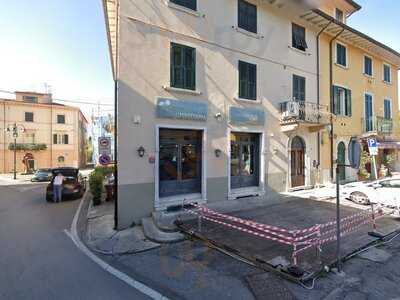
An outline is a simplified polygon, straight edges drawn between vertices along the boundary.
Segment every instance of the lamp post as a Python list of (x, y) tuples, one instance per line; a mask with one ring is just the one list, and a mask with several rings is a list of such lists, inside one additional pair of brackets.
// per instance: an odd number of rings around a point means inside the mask
[(23, 125), (19, 125), (15, 123), (13, 124), (8, 126), (7, 128), (7, 132), (11, 133), (14, 140), (14, 165), (13, 174), (13, 178), (14, 180), (18, 179), (16, 177), (17, 170), (16, 169), (16, 159), (17, 143), (17, 139), (19, 135), (19, 131), (20, 129), (23, 133), (25, 130), (25, 129)]

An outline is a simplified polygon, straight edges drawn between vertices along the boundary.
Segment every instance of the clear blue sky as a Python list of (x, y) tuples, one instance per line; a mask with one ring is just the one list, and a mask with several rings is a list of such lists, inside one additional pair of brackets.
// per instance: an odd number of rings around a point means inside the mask
[[(104, 22), (101, 0), (18, 0), (16, 1), (3, 1), (0, 13), (0, 89), (13, 90), (32, 90), (43, 91), (45, 82), (52, 86), (52, 90), (55, 98), (83, 100), (106, 103), (113, 103), (113, 85)], [(399, 36), (400, 20), (400, 0), (357, 0), (364, 8), (353, 15), (349, 21), (349, 25), (354, 27), (400, 52), (400, 40)], [(86, 115), (91, 112), (91, 106), (83, 106)], [(104, 110), (112, 107), (103, 107)]]

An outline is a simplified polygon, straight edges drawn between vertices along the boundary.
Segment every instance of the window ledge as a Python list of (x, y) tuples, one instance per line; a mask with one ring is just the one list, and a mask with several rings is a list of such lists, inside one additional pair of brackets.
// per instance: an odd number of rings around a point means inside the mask
[(290, 45), (288, 45), (288, 48), (298, 53), (302, 54), (306, 56), (311, 56), (311, 53), (306, 50), (307, 51), (303, 51), (294, 47)]
[(244, 29), (240, 28), (237, 26), (232, 26), (232, 27), (235, 31), (245, 35), (251, 37), (258, 39), (263, 39), (264, 37), (264, 36), (259, 34), (248, 31)]
[(387, 85), (390, 85), (391, 87), (392, 83), (393, 82), (387, 82), (389, 81), (382, 80), (383, 83)]
[(336, 62), (334, 64), (339, 67), (343, 69), (347, 70), (350, 68), (348, 66), (344, 66)]
[(250, 103), (255, 104), (259, 104), (261, 103), (261, 99), (257, 99), (253, 100), (249, 99), (241, 98), (237, 96), (236, 97), (235, 95), (234, 100), (239, 101)]
[(164, 90), (171, 92), (181, 93), (195, 95), (201, 95), (202, 93), (200, 91), (196, 90), (183, 89), (179, 88), (172, 87), (165, 85), (163, 87)]
[(205, 17), (205, 14), (203, 14), (197, 11), (181, 6), (174, 3), (168, 0), (165, 1), (167, 6), (173, 9), (175, 9), (186, 13), (197, 17)]
[(374, 81), (375, 77), (372, 75), (368, 75), (370, 74), (363, 73), (363, 75), (369, 79), (373, 79)]

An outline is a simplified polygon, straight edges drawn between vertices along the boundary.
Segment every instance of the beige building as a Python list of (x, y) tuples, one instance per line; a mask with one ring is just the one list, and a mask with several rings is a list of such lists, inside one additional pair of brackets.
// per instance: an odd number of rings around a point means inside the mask
[(46, 94), (27, 92), (15, 92), (15, 100), (0, 99), (0, 173), (6, 173), (14, 171), (14, 148), (13, 125), (17, 125), (18, 136), (16, 141), (17, 167), (17, 172), (23, 172), (35, 170), (41, 168), (64, 166), (82, 167), (86, 165), (86, 157), (87, 121), (79, 108), (64, 105), (53, 102), (51, 94)]

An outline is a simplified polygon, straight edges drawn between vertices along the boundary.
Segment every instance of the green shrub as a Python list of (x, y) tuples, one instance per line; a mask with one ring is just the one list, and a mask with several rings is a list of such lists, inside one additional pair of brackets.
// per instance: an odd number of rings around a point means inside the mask
[(366, 180), (370, 178), (370, 173), (367, 171), (366, 166), (371, 160), (371, 158), (368, 152), (366, 151), (362, 151), (361, 155), (359, 171), (358, 170), (358, 175), (359, 175), (361, 179)]
[(103, 177), (106, 177), (114, 173), (115, 169), (115, 166), (113, 165), (109, 165), (111, 166), (96, 166), (94, 172), (95, 172), (99, 173), (103, 175)]
[(93, 198), (93, 204), (98, 206), (101, 202), (101, 198), (103, 190), (103, 183), (104, 177), (102, 173), (98, 171), (95, 170), (90, 174), (89, 179), (89, 184), (90, 188)]
[(38, 151), (45, 150), (47, 149), (47, 145), (45, 144), (25, 143), (17, 143), (15, 146), (14, 143), (10, 143), (8, 148), (12, 151), (14, 150), (21, 151)]

